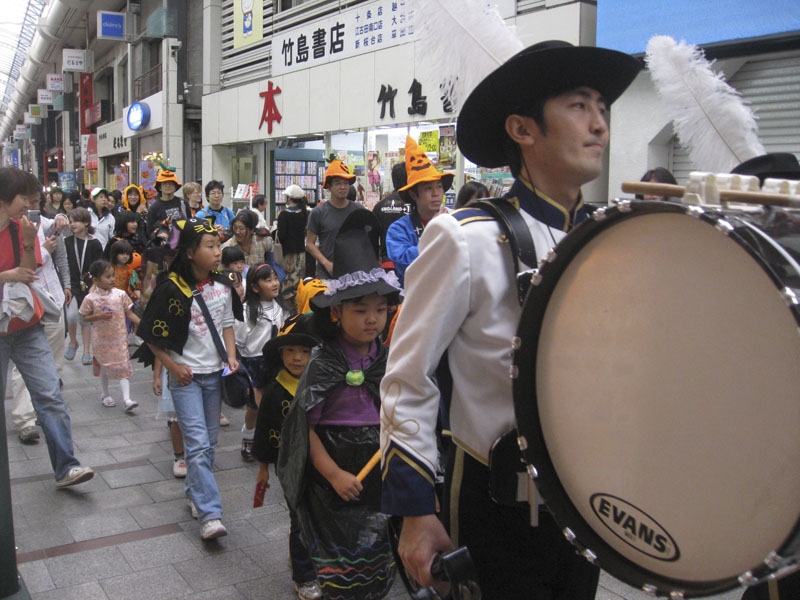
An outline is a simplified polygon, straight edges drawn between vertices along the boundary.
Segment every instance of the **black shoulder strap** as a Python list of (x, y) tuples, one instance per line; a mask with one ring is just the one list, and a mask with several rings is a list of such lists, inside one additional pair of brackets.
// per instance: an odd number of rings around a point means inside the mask
[[(509, 242), (511, 248), (515, 274), (520, 272), (519, 261), (533, 268), (537, 268), (538, 260), (534, 242), (530, 230), (520, 212), (507, 200), (503, 198), (483, 198), (470, 202), (467, 206), (471, 208), (479, 208), (489, 213), (499, 224)], [(517, 278), (517, 285), (520, 304), (522, 304), (528, 287), (527, 283)]]
[(19, 266), (20, 264), (19, 240), (17, 226), (13, 220), (9, 220), (9, 231), (11, 238), (13, 249), (15, 268)]
[(200, 292), (197, 288), (195, 284), (191, 284), (190, 287), (193, 296), (202, 312), (209, 330), (222, 362), (226, 365), (228, 361), (227, 352), (217, 330), (212, 317), (206, 304)]

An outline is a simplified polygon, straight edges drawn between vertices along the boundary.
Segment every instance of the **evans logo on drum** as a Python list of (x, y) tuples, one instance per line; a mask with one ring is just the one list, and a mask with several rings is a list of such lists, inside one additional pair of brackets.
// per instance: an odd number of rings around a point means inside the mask
[(671, 535), (651, 517), (633, 505), (617, 497), (602, 493), (596, 493), (591, 496), (590, 500), (593, 511), (596, 515), (611, 532), (630, 546), (648, 556), (667, 562), (675, 562), (680, 556), (680, 550)]

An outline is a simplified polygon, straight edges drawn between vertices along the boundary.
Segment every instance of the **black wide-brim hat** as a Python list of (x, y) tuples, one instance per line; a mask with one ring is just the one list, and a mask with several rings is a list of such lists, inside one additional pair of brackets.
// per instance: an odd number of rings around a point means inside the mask
[(262, 354), (267, 365), (277, 365), (281, 363), (281, 358), (280, 351), (283, 347), (290, 346), (303, 346), (308, 348), (312, 348), (322, 343), (316, 336), (312, 334), (312, 314), (299, 314), (291, 317), (285, 321), (278, 332), (278, 335), (270, 339), (262, 348)]
[(313, 297), (309, 302), (314, 310), (341, 304), (342, 302), (374, 294), (386, 296), (389, 304), (395, 304), (401, 288), (396, 275), (381, 268), (378, 256), (378, 238), (380, 227), (377, 217), (369, 210), (359, 208), (348, 215), (340, 227), (334, 242), (332, 279), (324, 279), (327, 289)]
[(538, 43), (519, 52), (487, 76), (470, 94), (464, 104), (457, 121), (457, 140), (460, 151), (471, 161), (480, 166), (492, 168), (509, 165), (503, 146), (506, 140), (505, 121), (510, 114), (520, 114), (537, 101), (580, 87), (588, 87), (598, 91), (609, 105), (621, 95), (643, 67), (638, 60), (625, 53), (602, 48), (572, 45), (567, 42), (554, 40)]
[(760, 183), (763, 185), (765, 178), (771, 178), (795, 180), (800, 180), (800, 164), (795, 156), (790, 153), (769, 153), (763, 155), (757, 156), (741, 163), (734, 168), (731, 173), (743, 175), (753, 175), (759, 177)]

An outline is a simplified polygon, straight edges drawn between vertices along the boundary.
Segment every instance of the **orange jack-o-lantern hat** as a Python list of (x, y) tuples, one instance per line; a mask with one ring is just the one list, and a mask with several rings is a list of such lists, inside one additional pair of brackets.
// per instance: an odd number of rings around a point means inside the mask
[(352, 185), (355, 181), (357, 176), (351, 174), (347, 166), (341, 160), (332, 160), (326, 172), (323, 186), (325, 189), (329, 188), (332, 178), (338, 177), (346, 180)]
[(407, 191), (418, 184), (424, 182), (441, 180), (444, 191), (446, 191), (451, 187), (454, 176), (454, 173), (443, 173), (436, 169), (436, 168), (425, 153), (419, 146), (414, 139), (407, 135), (405, 149), (405, 155), (407, 178), (407, 185), (398, 190), (401, 196), (408, 202), (413, 202)]

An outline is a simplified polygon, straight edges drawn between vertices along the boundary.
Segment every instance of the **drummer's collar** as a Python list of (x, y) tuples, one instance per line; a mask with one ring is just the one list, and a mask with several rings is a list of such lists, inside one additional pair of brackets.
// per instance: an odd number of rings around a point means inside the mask
[(574, 225), (584, 220), (586, 216), (581, 195), (572, 211), (568, 211), (560, 204), (550, 198), (532, 185), (524, 175), (520, 174), (505, 197), (534, 218), (547, 225), (565, 232), (570, 230)]

